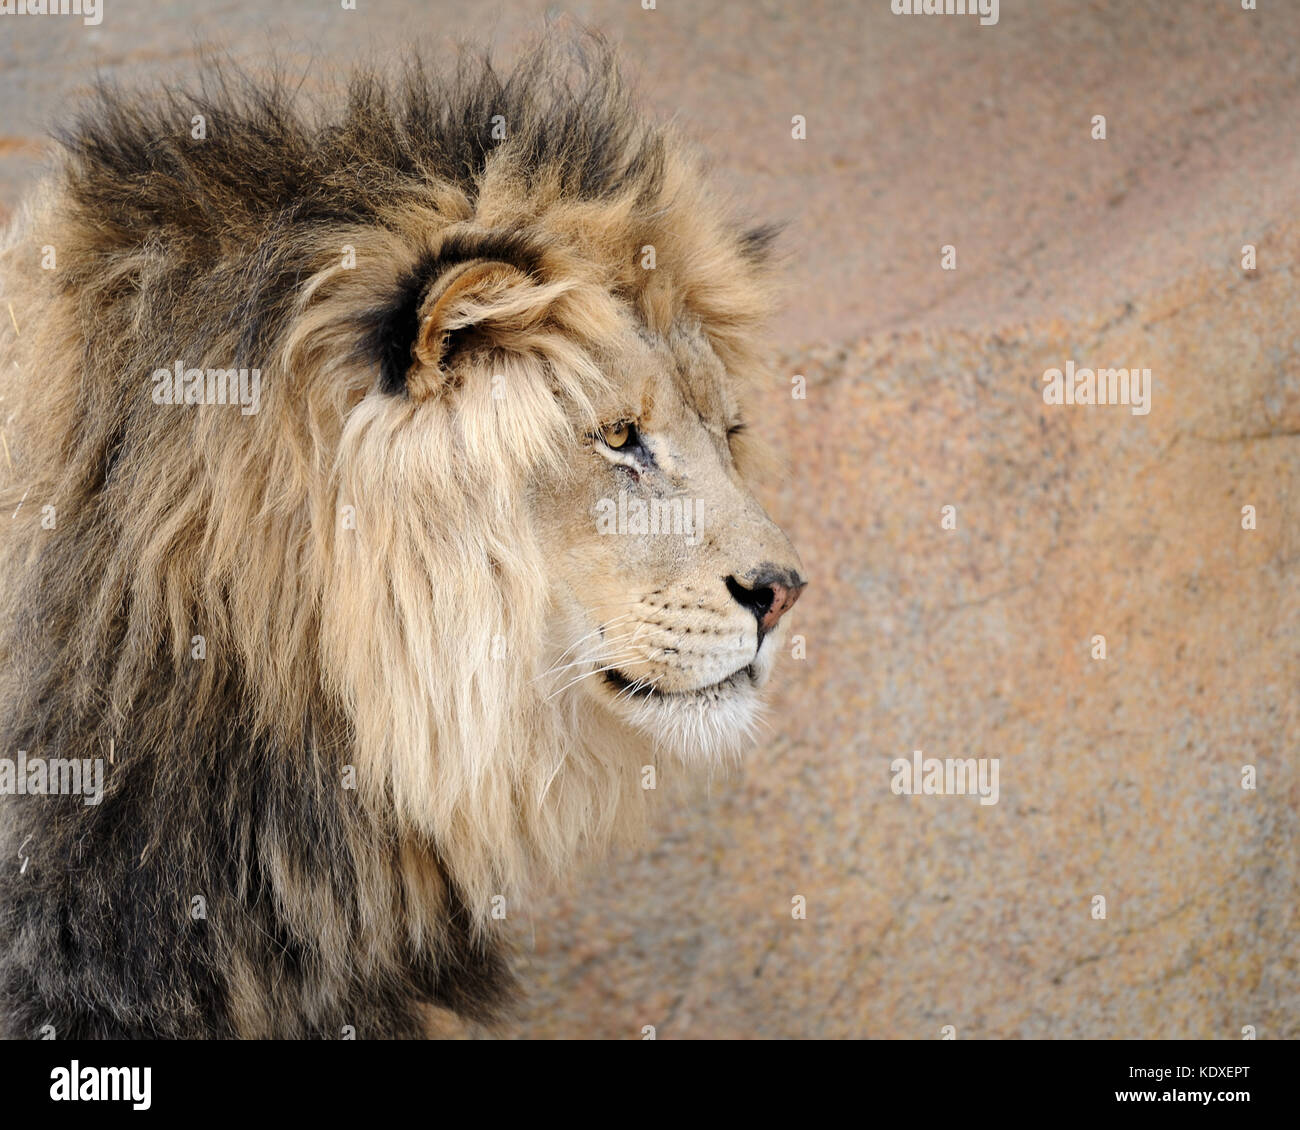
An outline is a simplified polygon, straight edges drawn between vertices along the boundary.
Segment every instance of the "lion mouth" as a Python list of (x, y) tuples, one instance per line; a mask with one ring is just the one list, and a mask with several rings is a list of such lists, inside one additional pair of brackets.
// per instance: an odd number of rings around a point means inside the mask
[(745, 681), (753, 683), (755, 679), (753, 664), (741, 668), (713, 684), (681, 691), (663, 691), (642, 679), (633, 679), (612, 668), (603, 672), (604, 680), (620, 694), (637, 698), (666, 700), (691, 698), (728, 690)]

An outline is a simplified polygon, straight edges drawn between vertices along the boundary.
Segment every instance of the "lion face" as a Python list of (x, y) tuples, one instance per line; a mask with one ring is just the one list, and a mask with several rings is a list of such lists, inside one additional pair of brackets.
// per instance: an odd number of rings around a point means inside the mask
[(579, 694), (685, 760), (708, 759), (738, 749), (753, 727), (783, 634), (783, 618), (806, 584), (799, 558), (785, 535), (766, 515), (743, 478), (745, 421), (721, 363), (701, 333), (675, 329), (666, 339), (640, 330), (609, 363), (616, 386), (597, 407), (602, 423), (572, 455), (572, 473), (541, 491), (548, 555), (559, 577), (554, 596), (564, 625), (554, 669), (564, 675), (564, 693)]

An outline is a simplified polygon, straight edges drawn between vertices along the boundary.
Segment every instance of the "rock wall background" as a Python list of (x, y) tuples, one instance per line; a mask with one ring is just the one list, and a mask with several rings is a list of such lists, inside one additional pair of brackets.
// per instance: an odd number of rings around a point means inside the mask
[[(808, 657), (784, 663), (768, 736), (742, 768), (663, 806), (655, 837), (519, 911), (515, 923), (532, 996), (506, 1036), (636, 1038), (652, 1023), (660, 1038), (813, 1037), (977, 1037), (1239, 1037), (1248, 1024), (1263, 1038), (1299, 1036), (1300, 630), (1300, 379), (1297, 375), (1300, 230), (1300, 4), (1265, 3), (1248, 13), (1234, 0), (1003, 0), (996, 27), (965, 17), (892, 16), (887, 0), (683, 4), (606, 0), (563, 4), (360, 1), (356, 12), (331, 2), (161, 4), (153, 0), (106, 0), (98, 28), (67, 17), (0, 17), (0, 219), (36, 178), (45, 126), (72, 110), (94, 71), (129, 82), (184, 73), (202, 40), (225, 42), (233, 59), (258, 67), (270, 46), (310, 87), (330, 88), (352, 58), (384, 56), (415, 39), (489, 38), (506, 53), (553, 8), (617, 38), (651, 106), (678, 116), (714, 157), (718, 174), (758, 216), (788, 220), (789, 300), (772, 333), (783, 374), (807, 376), (807, 400), (792, 400), (785, 382), (768, 390), (759, 418), (786, 461), (765, 500), (794, 537), (814, 582), (791, 617)], [(1073, 358), (1078, 365), (1151, 368), (1152, 412), (1043, 405), (1041, 375)], [(888, 763), (917, 749), (929, 756), (1000, 758), (1000, 801), (892, 795)], [(942, 245), (957, 247), (957, 271), (940, 270)], [(1107, 116), (1107, 140), (1091, 139), (1092, 115)], [(794, 114), (806, 116), (807, 140), (791, 139)], [(1093, 635), (1106, 635), (1107, 659), (1091, 658)], [(1257, 270), (1241, 268), (1246, 243), (1257, 246)], [(944, 505), (956, 506), (957, 529), (940, 528)], [(1242, 506), (1256, 507), (1257, 529), (1242, 530)], [(1241, 788), (1242, 766), (1256, 767), (1258, 788)], [(807, 919), (791, 918), (792, 896), (806, 897)], [(1097, 894), (1107, 897), (1107, 919), (1090, 916)]]

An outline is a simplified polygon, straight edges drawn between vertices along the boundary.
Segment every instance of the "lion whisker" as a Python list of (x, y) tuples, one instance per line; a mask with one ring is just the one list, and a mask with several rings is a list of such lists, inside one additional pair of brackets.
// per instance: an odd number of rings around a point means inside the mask
[(601, 645), (592, 652), (568, 663), (557, 662), (537, 676), (533, 681), (537, 682), (566, 670), (596, 662), (626, 649), (623, 645), (635, 642), (637, 631), (601, 641)]
[(616, 617), (606, 624), (597, 627), (572, 644), (557, 658), (557, 662), (561, 661), (584, 642), (592, 637), (605, 632), (610, 628), (617, 625), (621, 622), (632, 618), (632, 613), (627, 613), (620, 617)]
[[(555, 697), (588, 678), (617, 668), (617, 662), (588, 671), (574, 679), (549, 696), (543, 701), (548, 702)], [(625, 661), (629, 656), (622, 656), (619, 661)]]
[(643, 689), (652, 688), (662, 681), (663, 675), (653, 677), (641, 677), (620, 690), (614, 697), (614, 702), (626, 694), (630, 697)]

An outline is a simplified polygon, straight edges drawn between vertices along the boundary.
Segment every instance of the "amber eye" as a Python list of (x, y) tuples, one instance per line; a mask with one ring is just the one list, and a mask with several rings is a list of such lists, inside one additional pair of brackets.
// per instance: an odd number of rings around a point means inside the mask
[(625, 421), (606, 426), (601, 429), (601, 436), (605, 443), (612, 449), (621, 449), (628, 445), (633, 436), (632, 425)]

